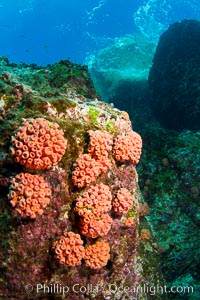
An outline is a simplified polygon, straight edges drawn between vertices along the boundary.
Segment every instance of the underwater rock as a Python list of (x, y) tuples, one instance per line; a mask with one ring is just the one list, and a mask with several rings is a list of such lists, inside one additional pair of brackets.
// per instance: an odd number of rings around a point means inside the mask
[(132, 34), (118, 39), (111, 45), (103, 49), (98, 53), (94, 56), (89, 57), (87, 63), (89, 67), (90, 73), (95, 85), (97, 91), (102, 97), (106, 101), (115, 95), (116, 88), (123, 82), (131, 82), (136, 84), (141, 81), (146, 81), (148, 77), (149, 70), (151, 66), (153, 57), (155, 51), (156, 45), (153, 41), (149, 41), (143, 36), (139, 34)]
[[(136, 143), (137, 158), (130, 160), (126, 157), (122, 162), (116, 160), (113, 154), (113, 142), (119, 136), (131, 136), (132, 128), (128, 114), (98, 100), (86, 67), (73, 64), (67, 60), (45, 67), (11, 64), (4, 57), (0, 61), (0, 94), (1, 98), (0, 139), (0, 162), (2, 167), (0, 173), (0, 297), (4, 299), (67, 299), (134, 299), (145, 299), (148, 292), (137, 291), (136, 286), (163, 284), (159, 268), (157, 250), (152, 247), (153, 239), (146, 240), (139, 238), (139, 216), (143, 200), (139, 191), (136, 164), (139, 160), (141, 151), (141, 140), (138, 136), (140, 143)], [(32, 164), (21, 164), (12, 153), (12, 136), (19, 137), (29, 129), (23, 126), (35, 123), (35, 131), (23, 137), (23, 143), (15, 143), (17, 155), (26, 150), (28, 144), (32, 151), (26, 152), (26, 156), (31, 154), (34, 163), (46, 158), (42, 153), (44, 152), (53, 163), (46, 168), (32, 168)], [(132, 201), (119, 216), (112, 210), (112, 201), (117, 197), (121, 199), (120, 205), (123, 206), (124, 194), (119, 194), (119, 190), (125, 192)], [(18, 213), (25, 199), (26, 211), (38, 211), (45, 196), (48, 195), (48, 205), (32, 219)], [(61, 154), (56, 161), (53, 149), (55, 140), (51, 136), (55, 125), (59, 128), (60, 140), (64, 146), (60, 151), (56, 141), (56, 152)], [(13, 179), (21, 173), (31, 174), (20, 177), (23, 182), (16, 185)], [(80, 187), (73, 183), (73, 175), (83, 178)], [(18, 201), (19, 210), (15, 210), (8, 199), (13, 196), (12, 201)], [(87, 155), (97, 164), (87, 165), (88, 160), (78, 159)], [(32, 122), (37, 119), (44, 121), (39, 124)], [(41, 184), (37, 186), (37, 178), (42, 178)], [(44, 138), (44, 130), (49, 131)], [(76, 173), (77, 161), (79, 169)], [(89, 181), (92, 172), (92, 182)], [(101, 260), (101, 250), (104, 256)], [(131, 156), (135, 152), (132, 148)], [(30, 198), (33, 193), (35, 199)], [(139, 251), (139, 244), (143, 251)], [(13, 191), (12, 196), (8, 190)], [(96, 173), (91, 169), (96, 168)]]
[(134, 129), (141, 131), (145, 129), (143, 128), (149, 127), (149, 122), (154, 123), (155, 121), (150, 105), (151, 100), (151, 96), (149, 88), (148, 80), (143, 80), (135, 81), (137, 80), (132, 81), (127, 79), (128, 80), (121, 80), (117, 85), (114, 91), (112, 96), (109, 100), (109, 103), (113, 103), (115, 106), (121, 110), (125, 110), (129, 112), (130, 119), (134, 125)]
[(163, 33), (158, 44), (149, 76), (149, 83), (152, 94), (151, 106), (157, 119), (165, 128), (179, 130), (187, 129), (194, 130), (200, 130), (200, 92), (199, 88), (200, 74), (200, 22), (196, 20), (182, 20), (184, 21), (172, 24), (167, 31)]
[(90, 73), (96, 89), (97, 91), (104, 101), (111, 103), (121, 110), (128, 110), (131, 120), (134, 125), (134, 129), (140, 130), (146, 126), (146, 120), (153, 120), (152, 112), (150, 106), (150, 93), (148, 83), (148, 78), (149, 70), (152, 64), (153, 56), (155, 52), (156, 45), (154, 41), (150, 41), (143, 36), (137, 33), (138, 34), (131, 34), (117, 39), (114, 43), (98, 52), (96, 55), (89, 57), (87, 61)]

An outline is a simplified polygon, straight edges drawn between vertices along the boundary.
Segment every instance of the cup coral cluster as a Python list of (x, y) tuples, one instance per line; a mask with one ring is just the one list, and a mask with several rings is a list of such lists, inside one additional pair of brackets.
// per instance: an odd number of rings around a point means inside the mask
[[(42, 117), (25, 121), (17, 130), (11, 140), (12, 145), (10, 148), (11, 155), (15, 157), (15, 161), (21, 164), (26, 168), (34, 170), (43, 170), (48, 169), (57, 164), (62, 158), (65, 152), (67, 146), (67, 142), (64, 137), (64, 132), (60, 129), (58, 124), (50, 122)], [(47, 183), (42, 176), (35, 175), (27, 173), (20, 173), (11, 179), (10, 192), (9, 190), (8, 198), (15, 209), (23, 218), (27, 218), (35, 219), (37, 214), (42, 214), (44, 209), (50, 201), (51, 191)]]
[(67, 142), (64, 137), (64, 132), (60, 129), (58, 124), (50, 122), (43, 118), (36, 118), (23, 122), (22, 126), (19, 127), (11, 139), (12, 146), (10, 148), (10, 152), (14, 157), (16, 162), (22, 164), (26, 168), (34, 170), (43, 170), (48, 169), (57, 164), (62, 158), (65, 152), (67, 146)]
[(73, 232), (65, 232), (63, 236), (61, 236), (59, 240), (55, 241), (53, 245), (53, 249), (55, 253), (55, 255), (61, 265), (62, 264), (72, 267), (77, 266), (81, 264), (82, 259), (84, 259), (86, 265), (92, 269), (98, 269), (106, 265), (110, 257), (110, 247), (108, 243), (103, 241), (98, 241), (94, 244), (84, 248), (82, 239), (81, 239), (80, 235)]
[(48, 205), (50, 201), (51, 191), (47, 183), (42, 176), (34, 175), (27, 173), (20, 173), (12, 178), (8, 196), (8, 198), (15, 209), (24, 219), (28, 217), (32, 219), (36, 218), (37, 214), (41, 215), (43, 213), (43, 209)]
[(116, 197), (113, 201), (113, 204), (112, 204), (114, 212), (119, 215), (125, 214), (131, 209), (133, 205), (132, 196), (130, 192), (126, 188), (122, 188), (118, 190)]
[[(132, 196), (128, 189), (124, 188), (119, 189), (113, 201), (112, 200), (112, 195), (109, 187), (102, 183), (91, 185), (97, 178), (101, 174), (107, 171), (111, 167), (113, 162), (111, 153), (117, 161), (122, 162), (130, 161), (136, 165), (139, 161), (141, 153), (142, 141), (140, 135), (133, 131), (129, 131), (125, 136), (119, 135), (116, 137), (113, 144), (113, 137), (108, 132), (99, 130), (95, 131), (91, 130), (88, 132), (89, 138), (88, 153), (82, 154), (79, 156), (74, 165), (74, 170), (72, 174), (72, 178), (73, 184), (79, 188), (88, 187), (77, 199), (74, 211), (78, 214), (79, 218), (78, 227), (79, 225), (79, 232), (86, 237), (96, 238), (105, 236), (111, 228), (112, 222), (112, 218), (108, 213), (113, 207), (113, 210), (116, 214), (121, 215), (125, 214), (133, 207)], [(102, 241), (97, 241), (96, 243), (87, 247), (85, 251), (85, 264), (95, 269), (106, 265), (110, 255), (109, 253), (110, 249), (109, 244)], [(127, 225), (128, 227), (135, 223), (132, 218), (127, 218)]]
[(114, 141), (113, 154), (116, 160), (120, 162), (130, 161), (136, 165), (139, 161), (141, 154), (142, 145), (142, 141), (141, 136), (137, 133), (133, 131), (129, 131), (125, 136), (119, 135), (116, 137)]
[(79, 229), (81, 233), (82, 234), (88, 237), (95, 238), (105, 236), (109, 231), (111, 229), (112, 219), (108, 214), (96, 214), (90, 213), (86, 215), (85, 214), (84, 218), (80, 218), (79, 223)]
[(64, 264), (68, 266), (76, 266), (81, 264), (81, 260), (84, 258), (85, 254), (85, 249), (83, 245), (83, 242), (79, 234), (76, 234), (72, 232), (65, 232), (63, 236), (61, 236), (59, 240), (55, 242), (54, 241), (53, 247), (55, 254), (56, 258), (58, 259), (61, 264)]
[(111, 206), (112, 196), (109, 187), (102, 183), (100, 183), (95, 186), (91, 186), (81, 195), (77, 198), (77, 200), (75, 210), (78, 214), (79, 216), (84, 217), (85, 214), (91, 213), (95, 214), (95, 215), (107, 212), (111, 210)]
[(113, 143), (113, 139), (111, 135), (107, 131), (103, 131), (97, 130), (96, 131), (90, 130), (89, 133), (90, 141), (87, 154), (81, 154), (74, 165), (75, 169), (73, 173), (72, 179), (74, 184), (79, 188), (90, 185), (90, 183), (94, 182), (100, 174), (105, 173), (111, 165), (109, 157), (109, 153), (111, 152)]
[(88, 151), (94, 159), (102, 161), (108, 156), (109, 152), (111, 152), (113, 143), (113, 138), (109, 133), (105, 131), (97, 130), (96, 131), (90, 130), (89, 132), (90, 142), (89, 146)]
[(142, 141), (141, 136), (137, 133), (131, 130), (124, 136), (119, 134), (115, 139), (113, 145), (113, 138), (107, 131), (95, 130), (97, 131), (90, 130), (89, 133), (90, 141), (87, 154), (81, 154), (76, 161), (74, 165), (74, 169), (72, 178), (74, 185), (80, 188), (84, 187), (89, 185), (96, 180), (99, 175), (106, 172), (111, 166), (111, 160), (109, 157), (111, 150), (114, 157), (117, 161), (121, 162), (132, 161), (135, 165), (138, 164), (141, 155)]
[(85, 249), (85, 258), (84, 258), (86, 265), (93, 269), (98, 269), (106, 265), (108, 261), (110, 258), (110, 247), (108, 243), (103, 241), (98, 241), (94, 244), (89, 246)]
[(81, 195), (77, 198), (77, 202), (75, 208), (75, 212), (77, 212), (80, 217), (79, 224), (79, 228), (81, 233), (86, 236), (93, 238), (95, 238), (99, 236), (103, 236), (107, 234), (111, 227), (112, 219), (106, 212), (110, 211), (112, 206), (111, 207), (112, 196), (109, 187), (101, 183), (95, 186), (91, 186)]
[(76, 186), (79, 188), (90, 185), (90, 184), (96, 180), (96, 179), (100, 174), (100, 164), (88, 154), (81, 154), (76, 161), (75, 165), (74, 163), (75, 170), (73, 171), (72, 180), (75, 186)]

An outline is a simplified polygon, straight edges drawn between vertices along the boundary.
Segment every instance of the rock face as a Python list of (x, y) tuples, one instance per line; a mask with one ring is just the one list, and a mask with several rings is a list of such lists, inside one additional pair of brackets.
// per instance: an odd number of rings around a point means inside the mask
[(200, 22), (195, 20), (184, 20), (184, 21), (171, 25), (167, 31), (163, 33), (158, 44), (149, 76), (149, 82), (152, 93), (152, 108), (156, 117), (164, 127), (177, 130), (187, 129), (196, 130), (200, 129), (200, 92), (199, 88), (200, 74)]
[[(144, 216), (148, 210), (143, 204), (138, 187), (138, 178), (135, 166), (139, 159), (141, 148), (141, 140), (138, 134), (133, 134), (128, 114), (113, 108), (108, 104), (99, 101), (90, 80), (86, 67), (73, 64), (66, 60), (43, 68), (33, 65), (20, 65), (10, 64), (6, 58), (1, 58), (0, 65), (0, 167), (0, 277), (0, 296), (5, 299), (64, 299), (116, 299), (141, 299), (141, 293), (136, 291), (135, 286), (143, 283), (162, 284), (158, 268), (156, 252), (152, 245), (151, 236), (146, 223), (142, 226), (143, 233), (140, 239), (139, 215)], [(116, 160), (122, 153), (116, 153), (116, 141), (123, 141), (126, 136), (133, 136), (131, 143), (132, 147), (129, 152), (128, 144), (118, 149), (133, 154), (136, 146), (137, 162), (127, 156), (122, 161)], [(116, 206), (116, 198), (120, 207), (120, 214), (115, 213)], [(130, 204), (124, 207), (123, 201), (127, 198)], [(133, 137), (138, 137), (135, 145)], [(103, 259), (99, 253), (103, 253)]]
[(121, 110), (128, 110), (129, 114), (131, 120), (134, 125), (135, 130), (139, 130), (140, 131), (149, 126), (149, 122), (155, 122), (153, 114), (150, 106), (151, 98), (151, 94), (149, 88), (148, 80), (133, 81), (125, 80), (121, 80), (116, 87), (112, 97), (109, 100), (110, 103), (114, 103), (115, 106)]

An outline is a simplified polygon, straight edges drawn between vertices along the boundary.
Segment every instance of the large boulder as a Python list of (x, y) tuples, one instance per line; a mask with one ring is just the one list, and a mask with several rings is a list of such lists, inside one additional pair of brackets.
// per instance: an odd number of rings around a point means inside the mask
[(152, 104), (152, 108), (156, 117), (164, 127), (177, 130), (187, 129), (196, 130), (200, 129), (200, 89), (199, 85), (200, 79), (200, 22), (196, 20), (182, 20), (184, 21), (172, 24), (166, 32), (162, 34), (156, 50), (149, 76), (149, 82), (153, 97)]
[(102, 97), (104, 101), (108, 101), (116, 94), (116, 90), (121, 83), (125, 83), (126, 81), (133, 82), (136, 87), (137, 81), (140, 86), (140, 81), (144, 81), (148, 79), (148, 75), (155, 49), (156, 46), (154, 42), (146, 40), (144, 36), (137, 34), (133, 34), (117, 39), (116, 42), (100, 51), (95, 55), (89, 57), (87, 61), (89, 68), (90, 73), (97, 91)]

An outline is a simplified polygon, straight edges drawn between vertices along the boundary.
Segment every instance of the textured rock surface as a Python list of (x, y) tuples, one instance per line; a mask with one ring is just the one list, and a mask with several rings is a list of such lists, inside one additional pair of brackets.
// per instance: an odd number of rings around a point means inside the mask
[[(112, 219), (112, 226), (107, 235), (94, 239), (81, 235), (85, 248), (97, 241), (102, 241), (110, 244), (110, 258), (107, 265), (97, 270), (92, 270), (83, 263), (74, 267), (68, 267), (59, 263), (54, 254), (53, 248), (54, 242), (62, 236), (65, 231), (79, 233), (77, 214), (74, 209), (77, 197), (88, 189), (87, 187), (79, 188), (73, 185), (72, 176), (75, 162), (80, 155), (87, 152), (89, 144), (89, 130), (96, 130), (107, 131), (113, 138), (120, 134), (125, 134), (131, 130), (131, 124), (127, 113), (118, 110), (107, 104), (98, 101), (97, 96), (93, 88), (86, 68), (65, 61), (42, 68), (36, 66), (10, 64), (5, 57), (0, 60), (0, 153), (0, 263), (0, 298), (5, 299), (63, 299), (64, 292), (66, 299), (136, 299), (145, 299), (150, 296), (143, 293), (136, 294), (134, 287), (138, 284), (163, 285), (159, 270), (157, 251), (154, 247), (150, 235), (142, 233), (144, 238), (140, 240), (139, 217), (139, 202), (143, 201), (138, 188), (138, 178), (134, 163), (128, 162), (122, 163), (115, 161), (111, 151), (107, 156), (110, 162), (109, 167), (96, 178), (94, 184), (102, 183), (108, 185), (113, 198), (120, 188), (125, 188), (132, 194), (133, 206), (124, 216), (118, 216), (112, 210), (108, 213)], [(44, 118), (51, 122), (56, 122), (64, 132), (64, 136), (67, 141), (67, 149), (61, 161), (48, 170), (28, 170), (16, 162), (9, 152), (11, 144), (11, 137), (21, 125), (23, 121), (32, 118)], [(23, 218), (13, 210), (7, 197), (11, 177), (25, 171), (42, 176), (51, 190), (50, 202), (41, 214), (33, 220)], [(145, 221), (141, 227), (148, 229), (148, 225)], [(156, 299), (164, 299), (163, 295), (156, 295)], [(145, 208), (141, 214), (145, 216)], [(37, 283), (40, 288), (37, 292)]]

